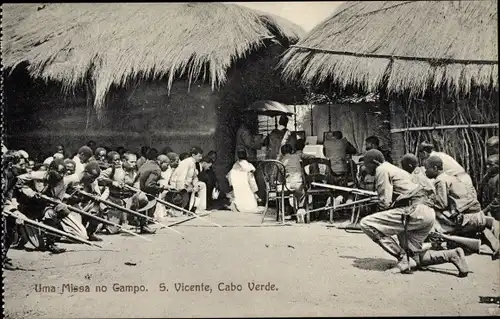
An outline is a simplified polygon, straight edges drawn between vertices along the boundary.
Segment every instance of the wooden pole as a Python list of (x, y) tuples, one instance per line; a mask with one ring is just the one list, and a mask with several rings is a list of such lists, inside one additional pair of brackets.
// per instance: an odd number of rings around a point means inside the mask
[[(393, 60), (392, 58), (387, 70), (386, 75), (385, 75), (379, 88), (379, 103), (383, 113), (389, 120), (390, 131), (395, 127), (398, 128), (405, 126), (406, 112), (404, 112), (403, 103), (403, 98), (400, 96), (397, 98), (393, 96), (390, 98), (387, 90), (388, 76), (392, 73)], [(404, 155), (406, 151), (404, 137), (404, 133), (400, 133), (398, 134), (390, 134), (391, 154), (392, 163), (397, 166)]]
[(2, 212), (3, 215), (18, 219), (45, 232), (55, 234), (66, 237), (75, 241), (81, 243), (91, 246), (94, 246), (99, 248), (103, 248), (102, 246), (98, 245), (66, 232), (62, 231), (58, 229), (30, 219), (23, 215), (14, 214), (7, 211)]
[(323, 207), (311, 210), (308, 212), (311, 213), (331, 209), (336, 210), (356, 205), (370, 203), (374, 203), (378, 201), (378, 197), (370, 197), (368, 198), (363, 199), (356, 201), (354, 201), (350, 203), (346, 203), (338, 205), (328, 206)]
[[(86, 211), (93, 203), (92, 201), (87, 207), (83, 209), (79, 209), (70, 205), (66, 205), (68, 209), (69, 210), (74, 212), (88, 217), (99, 221), (102, 223), (118, 227), (124, 232), (151, 242), (151, 240), (145, 237), (135, 233), (123, 228), (121, 225), (113, 223), (105, 219), (98, 216), (96, 216)], [(41, 198), (50, 202), (57, 205), (57, 204), (61, 204), (61, 202), (49, 197), (42, 194), (38, 194), (42, 197)]]
[(363, 195), (368, 196), (377, 196), (377, 192), (371, 191), (361, 189), (345, 187), (328, 184), (315, 182), (312, 182), (311, 185), (313, 186), (322, 187), (334, 190), (341, 191)]
[[(196, 216), (192, 216), (185, 219), (168, 224), (167, 226), (170, 227), (174, 226), (179, 225), (186, 222), (194, 219), (198, 217)], [(204, 217), (209, 215), (213, 212), (209, 212), (201, 215), (197, 215), (200, 217)], [(209, 226), (212, 227), (216, 227), (214, 226)]]
[(473, 124), (451, 125), (434, 126), (422, 127), (400, 128), (391, 129), (389, 133), (393, 134), (411, 131), (420, 131), (443, 130), (449, 129), (472, 128), (492, 128), (499, 127), (499, 123), (492, 123), (490, 124)]
[(310, 122), (311, 136), (314, 136), (313, 123), (313, 105), (309, 104), (310, 108)]
[(339, 55), (360, 57), (375, 58), (384, 58), (392, 60), (396, 59), (401, 60), (416, 61), (420, 61), (432, 63), (449, 64), (473, 64), (498, 65), (498, 60), (481, 60), (463, 59), (441, 58), (422, 57), (412, 56), (406, 56), (390, 55), (367, 53), (363, 53), (344, 51), (338, 51), (321, 48), (317, 48), (313, 47), (297, 45), (292, 45), (289, 47), (308, 50), (331, 54)]

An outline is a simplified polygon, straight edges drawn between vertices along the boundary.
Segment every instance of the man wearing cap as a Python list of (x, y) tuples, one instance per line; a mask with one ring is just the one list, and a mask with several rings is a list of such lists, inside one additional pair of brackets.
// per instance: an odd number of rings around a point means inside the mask
[[(375, 175), (375, 182), (379, 199), (379, 207), (381, 211), (363, 218), (360, 222), (361, 229), (375, 242), (387, 252), (398, 260), (397, 270), (404, 273), (416, 267), (440, 264), (450, 262), (454, 264), (459, 271), (459, 277), (467, 277), (468, 269), (463, 250), (459, 247), (455, 250), (439, 251), (423, 251), (422, 244), (433, 228), (435, 220), (435, 213), (432, 207), (431, 193), (413, 181), (409, 173), (385, 161), (384, 157), (380, 151), (372, 149), (365, 154), (364, 161), (369, 174)], [(398, 238), (399, 243), (392, 238), (395, 234)], [(403, 221), (407, 224), (405, 228)]]
[[(41, 219), (43, 223), (56, 228), (61, 228), (61, 220), (69, 215), (69, 211), (65, 204), (61, 204), (55, 205), (51, 203), (47, 203), (39, 198), (35, 189), (35, 182), (43, 182), (45, 186), (40, 193), (61, 201), (69, 197), (66, 193), (67, 187), (75, 181), (64, 179), (66, 169), (63, 160), (55, 159), (50, 164), (47, 171), (36, 171), (18, 176), (19, 181), (18, 185), (20, 189), (19, 204), (19, 210), (29, 218), (37, 220)], [(56, 253), (61, 253), (66, 250), (58, 247), (55, 244), (56, 238), (55, 236), (43, 233), (43, 245), (37, 248), (47, 250)]]
[(498, 232), (498, 223), (491, 217), (486, 217), (477, 198), (470, 188), (468, 184), (464, 183), (455, 176), (451, 175), (444, 171), (442, 160), (436, 156), (430, 156), (426, 162), (426, 175), (430, 178), (435, 179), (436, 199), (434, 206), (436, 210), (436, 232), (458, 235), (467, 235), (469, 234), (473, 236), (477, 233), (481, 233), (480, 237), (484, 243), (493, 251), (492, 259), (498, 259), (499, 255), (500, 245), (496, 235), (494, 233)]
[(432, 156), (439, 157), (443, 163), (443, 167), (444, 171), (451, 175), (456, 176), (459, 180), (468, 185), (468, 187), (471, 191), (477, 198), (477, 192), (474, 186), (471, 178), (469, 174), (467, 174), (465, 170), (454, 158), (443, 152), (438, 152), (434, 150), (434, 145), (426, 142), (421, 142), (419, 149), (419, 155), (421, 164), (425, 164), (425, 160)]
[(83, 173), (85, 166), (90, 160), (93, 155), (93, 153), (90, 147), (86, 146), (82, 146), (78, 151), (76, 156), (73, 159), (76, 165), (75, 170), (76, 175), (80, 175)]

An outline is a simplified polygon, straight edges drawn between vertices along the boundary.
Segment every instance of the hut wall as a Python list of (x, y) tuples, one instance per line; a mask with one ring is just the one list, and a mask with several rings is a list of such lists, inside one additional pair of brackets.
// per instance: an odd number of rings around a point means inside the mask
[(132, 151), (138, 151), (141, 145), (149, 145), (160, 150), (167, 145), (177, 152), (188, 151), (191, 145), (200, 145), (207, 151), (215, 147), (214, 139), (217, 117), (215, 113), (216, 97), (209, 86), (204, 85), (200, 86), (194, 85), (188, 93), (184, 82), (175, 82), (168, 97), (166, 82), (143, 83), (131, 89), (114, 92), (109, 100), (103, 121), (99, 122), (92, 110), (89, 117), (85, 96), (82, 92), (78, 92), (73, 96), (65, 97), (57, 89), (49, 88), (46, 93), (38, 95), (37, 99), (19, 100), (14, 96), (7, 97), (7, 142), (15, 148), (22, 148), (33, 154), (44, 151), (53, 151), (57, 145), (62, 144), (72, 153), (92, 139), (99, 145), (113, 148), (123, 146)]
[(451, 98), (443, 91), (439, 93), (427, 95), (424, 99), (411, 99), (400, 97), (393, 97), (392, 118), (399, 119), (397, 123), (391, 123), (392, 129), (405, 128), (413, 128), (418, 130), (391, 134), (397, 143), (393, 144), (393, 153), (402, 154), (410, 152), (416, 154), (420, 143), (424, 141), (433, 143), (438, 151), (445, 152), (457, 160), (471, 176), (475, 185), (478, 189), (480, 181), (486, 169), (486, 140), (490, 137), (499, 134), (498, 126), (494, 128), (458, 128), (436, 129), (430, 130), (421, 128), (432, 127), (477, 124), (491, 124), (498, 123), (498, 92), (475, 90), (468, 96), (462, 96)]
[[(371, 113), (372, 105), (367, 103), (353, 105), (345, 104), (339, 104), (331, 105), (331, 130), (334, 131), (338, 130), (342, 132), (345, 137), (357, 148), (359, 152), (363, 151), (365, 148), (364, 142), (366, 138), (372, 135), (376, 135), (380, 138), (382, 143), (386, 142), (381, 138), (387, 134), (381, 134), (380, 129), (381, 126), (380, 119), (373, 111)], [(323, 143), (323, 134), (329, 130), (328, 122), (329, 112), (329, 105), (315, 105), (312, 110), (313, 122), (313, 134), (318, 136), (318, 143)], [(304, 119), (304, 127), (308, 128), (306, 131), (307, 135), (310, 135), (310, 115), (306, 115)]]

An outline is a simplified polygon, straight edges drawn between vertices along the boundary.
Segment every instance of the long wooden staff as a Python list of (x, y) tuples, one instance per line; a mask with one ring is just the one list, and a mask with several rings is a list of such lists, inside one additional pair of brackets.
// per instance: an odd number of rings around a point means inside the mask
[(63, 203), (57, 200), (42, 194), (39, 194), (40, 198), (41, 198), (54, 204), (61, 204), (66, 205), (68, 209), (72, 211), (89, 217), (99, 221), (113, 226), (118, 227), (124, 232), (141, 238), (150, 242), (152, 242), (152, 240), (128, 230), (124, 228), (120, 225), (112, 222), (108, 220), (94, 215), (86, 211)]
[[(178, 221), (168, 224), (168, 226), (175, 226), (186, 222), (192, 220), (196, 218), (195, 216), (190, 216), (192, 217), (188, 217), (182, 220)], [(204, 214), (200, 217), (203, 217), (211, 214), (211, 212)]]
[[(188, 210), (175, 205), (171, 203), (158, 198), (151, 194), (147, 193), (144, 192), (147, 196), (149, 196), (157, 200), (157, 202), (188, 214), (193, 216), (195, 218), (201, 219), (218, 227), (222, 227), (222, 226), (205, 218), (202, 217), (195, 213)], [(124, 188), (125, 187), (130, 190), (139, 192), (143, 192), (143, 191), (134, 187), (124, 184)]]
[(354, 201), (350, 203), (346, 203), (332, 206), (327, 206), (315, 209), (309, 211), (309, 213), (314, 212), (325, 210), (334, 209), (334, 210), (351, 206), (369, 202), (373, 202), (374, 203), (378, 201), (378, 198), (376, 197), (372, 197), (368, 198), (362, 199), (358, 201)]
[(374, 191), (370, 191), (354, 188), (343, 187), (334, 185), (326, 184), (322, 183), (312, 182), (311, 185), (321, 187), (327, 188), (335, 190), (343, 191), (352, 193), (356, 193), (362, 195), (371, 196), (375, 196), (379, 195)]
[(90, 246), (94, 246), (100, 248), (104, 248), (101, 246), (73, 235), (57, 229), (39, 222), (35, 221), (23, 216), (6, 211), (5, 210), (2, 214), (21, 220), (25, 223), (35, 227), (47, 233), (55, 234), (66, 237), (80, 243), (85, 244)]
[(94, 200), (95, 201), (100, 202), (104, 204), (130, 214), (140, 217), (144, 218), (153, 222), (154, 223), (169, 229), (174, 232), (179, 233), (177, 234), (183, 235), (182, 233), (168, 226), (156, 221), (156, 220), (151, 217), (126, 208), (114, 203), (110, 201), (105, 200), (84, 191), (78, 190), (77, 191), (77, 192)]

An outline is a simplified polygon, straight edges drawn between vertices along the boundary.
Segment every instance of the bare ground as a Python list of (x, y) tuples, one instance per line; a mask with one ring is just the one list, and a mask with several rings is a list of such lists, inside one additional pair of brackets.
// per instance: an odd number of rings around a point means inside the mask
[[(8, 318), (155, 317), (230, 317), (253, 316), (403, 316), (426, 315), (500, 315), (498, 305), (479, 303), (479, 296), (499, 296), (499, 262), (492, 262), (488, 254), (467, 256), (472, 273), (466, 278), (456, 278), (457, 271), (452, 264), (446, 264), (408, 275), (392, 274), (386, 271), (396, 263), (364, 234), (349, 233), (320, 223), (304, 225), (276, 226), (271, 218), (260, 227), (241, 227), (260, 225), (260, 215), (217, 211), (210, 215), (210, 220), (229, 227), (217, 228), (202, 220), (191, 221), (175, 228), (184, 234), (186, 239), (167, 229), (160, 229), (157, 234), (150, 236), (152, 243), (126, 235), (104, 236), (103, 249), (73, 244), (61, 244), (69, 252), (54, 256), (48, 253), (11, 250), (9, 254), (15, 264), (27, 270), (4, 271), (5, 296), (5, 314)], [(175, 283), (210, 285), (211, 292), (177, 292)], [(136, 293), (113, 291), (113, 284), (143, 286), (145, 291)], [(276, 285), (276, 291), (250, 291), (247, 284), (251, 282)], [(64, 284), (89, 286), (90, 292), (61, 292)], [(242, 291), (218, 291), (219, 283), (241, 285)], [(35, 292), (35, 284), (55, 286), (56, 292)], [(107, 292), (96, 292), (96, 286), (107, 286)], [(168, 291), (162, 291), (162, 282)]]

